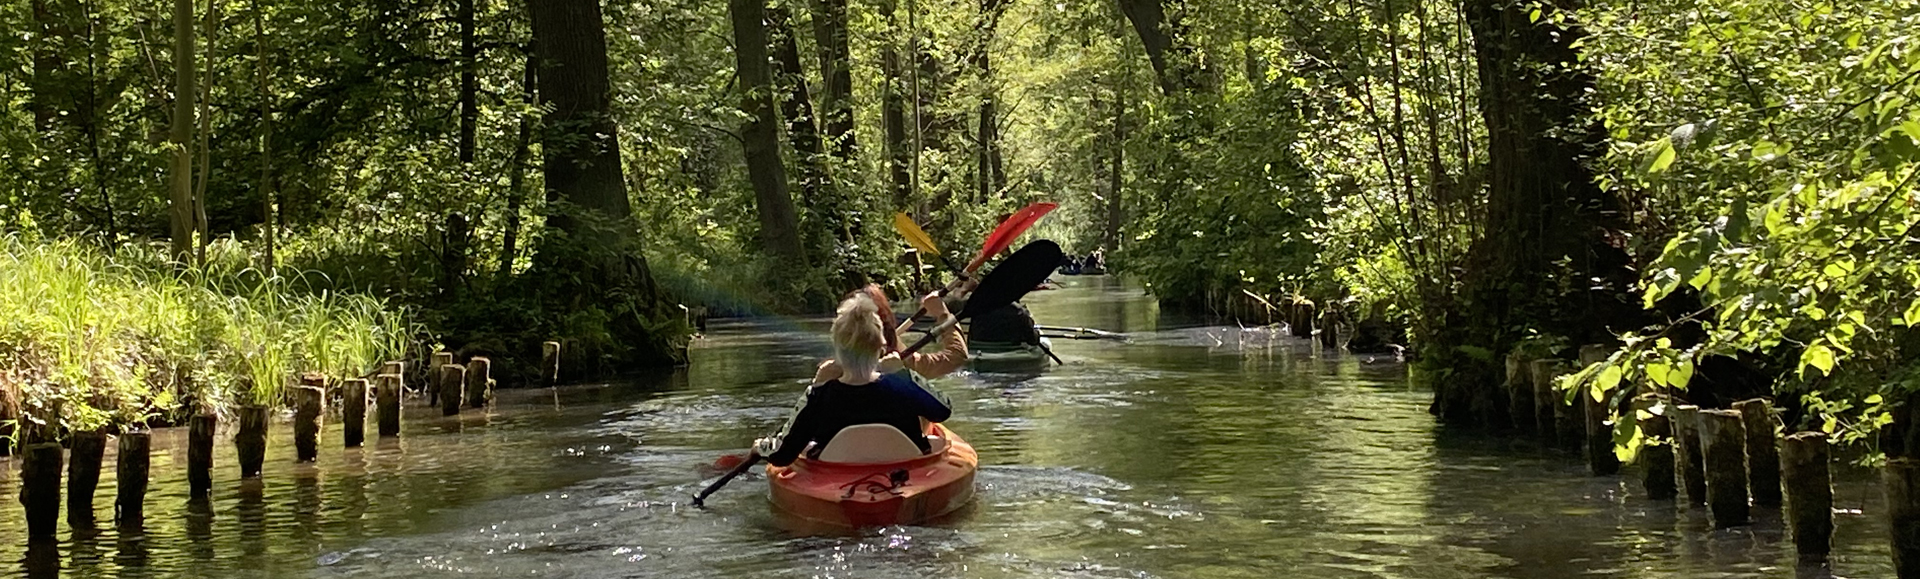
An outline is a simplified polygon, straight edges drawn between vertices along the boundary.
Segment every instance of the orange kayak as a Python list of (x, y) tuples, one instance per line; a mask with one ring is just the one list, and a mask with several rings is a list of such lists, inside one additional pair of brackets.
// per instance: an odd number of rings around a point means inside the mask
[(767, 466), (771, 501), (779, 510), (810, 520), (850, 528), (913, 524), (953, 512), (972, 499), (978, 461), (975, 449), (947, 428), (936, 424), (928, 436), (935, 446), (932, 453), (894, 462), (850, 463), (800, 459), (786, 467)]

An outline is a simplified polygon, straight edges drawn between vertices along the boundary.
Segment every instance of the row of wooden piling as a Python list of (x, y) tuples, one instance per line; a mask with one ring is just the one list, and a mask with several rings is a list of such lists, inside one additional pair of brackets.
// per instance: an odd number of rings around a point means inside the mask
[[(40, 540), (55, 537), (62, 495), (60, 487), (63, 466), (66, 471), (67, 519), (72, 528), (92, 527), (95, 521), (92, 505), (99, 483), (108, 436), (103, 430), (71, 433), (66, 450), (49, 431), (34, 437), (21, 447), (21, 504), (25, 508), (29, 539)], [(376, 413), (378, 435), (384, 438), (400, 436), (400, 411), (405, 381), (404, 362), (386, 362), (370, 384), (364, 379), (341, 380), (343, 445), (350, 449), (364, 445), (369, 394)], [(434, 354), (427, 388), (447, 416), (458, 415), (464, 406), (483, 409), (492, 403), (495, 384), (489, 358), (475, 356), (465, 364), (455, 364), (449, 351)], [(119, 433), (116, 472), (115, 520), (122, 525), (141, 525), (151, 462), (151, 433), (143, 429)], [(318, 458), (321, 418), (325, 411), (326, 381), (322, 376), (308, 374), (292, 392), (295, 457), (298, 462), (312, 462)], [(189, 497), (203, 501), (212, 491), (213, 452), (218, 419), (213, 413), (190, 416), (187, 454)], [(234, 439), (241, 478), (260, 477), (265, 459), (270, 409), (264, 406), (239, 407)], [(559, 342), (545, 343), (540, 376), (545, 386), (557, 385), (559, 375)]]
[[(1800, 432), (1781, 438), (1768, 400), (1745, 400), (1728, 409), (1704, 409), (1674, 401), (1659, 392), (1637, 393), (1626, 387), (1607, 400), (1596, 400), (1585, 390), (1569, 394), (1554, 387), (1557, 379), (1575, 370), (1573, 363), (1561, 359), (1529, 360), (1517, 355), (1507, 359), (1509, 413), (1516, 431), (1534, 434), (1551, 446), (1582, 453), (1593, 476), (1618, 475), (1623, 466), (1614, 451), (1614, 416), (1634, 417), (1645, 441), (1636, 459), (1643, 466), (1642, 487), (1650, 500), (1683, 500), (1689, 506), (1704, 506), (1716, 529), (1750, 524), (1752, 507), (1785, 509), (1785, 518), (1802, 561), (1824, 561), (1829, 553), (1833, 526), (1829, 444), (1824, 432)], [(1589, 350), (1582, 361), (1591, 363), (1596, 356)]]

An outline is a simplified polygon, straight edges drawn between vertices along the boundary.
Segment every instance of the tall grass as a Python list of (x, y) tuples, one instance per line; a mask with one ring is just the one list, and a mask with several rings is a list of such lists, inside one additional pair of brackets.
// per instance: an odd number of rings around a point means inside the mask
[(378, 298), (318, 291), (303, 276), (275, 277), (249, 267), (251, 256), (237, 242), (221, 241), (210, 246), (206, 265), (185, 269), (168, 263), (155, 247), (129, 246), (112, 255), (73, 240), (27, 241), (10, 235), (0, 239), (0, 387), (19, 408), (0, 408), (0, 420), (16, 419), (77, 430), (144, 424), (204, 408), (218, 410), (241, 404), (278, 405), (298, 373), (317, 372), (336, 378), (364, 375), (403, 351), (409, 332), (404, 318)]

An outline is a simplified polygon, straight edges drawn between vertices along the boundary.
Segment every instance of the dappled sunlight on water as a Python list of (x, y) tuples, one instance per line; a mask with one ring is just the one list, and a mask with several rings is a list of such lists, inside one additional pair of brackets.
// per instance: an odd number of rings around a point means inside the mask
[[(276, 424), (267, 473), (260, 481), (237, 481), (229, 436), (222, 432), (214, 499), (198, 505), (185, 501), (183, 431), (158, 434), (148, 524), (139, 532), (70, 533), (27, 556), (18, 507), (0, 508), (0, 543), (24, 575), (81, 577), (833, 577), (1320, 578), (1793, 577), (1792, 549), (1776, 519), (1748, 529), (1711, 532), (1702, 513), (1644, 501), (1631, 479), (1588, 477), (1577, 459), (1529, 443), (1442, 431), (1425, 411), (1429, 398), (1391, 358), (1331, 354), (1272, 329), (1198, 325), (1161, 314), (1149, 300), (1104, 278), (1073, 278), (1067, 289), (1036, 293), (1029, 304), (1042, 323), (1130, 332), (1131, 340), (1056, 340), (1064, 366), (990, 366), (937, 381), (957, 404), (953, 427), (976, 446), (983, 461), (974, 504), (929, 525), (849, 532), (811, 527), (778, 515), (767, 505), (765, 478), (750, 473), (710, 499), (706, 510), (688, 508), (688, 497), (714, 475), (713, 460), (778, 427), (803, 390), (815, 360), (826, 354), (823, 319), (716, 323), (682, 372), (612, 384), (504, 392), (499, 410), (447, 420), (413, 400), (405, 437), (350, 451), (339, 449), (337, 424), (328, 427), (319, 464), (293, 465), (286, 424)], [(1890, 577), (1875, 489), (1861, 473), (1842, 470), (1836, 567), (1844, 577)], [(15, 497), (17, 464), (7, 463), (0, 496)], [(109, 517), (113, 474), (109, 468), (96, 506)]]

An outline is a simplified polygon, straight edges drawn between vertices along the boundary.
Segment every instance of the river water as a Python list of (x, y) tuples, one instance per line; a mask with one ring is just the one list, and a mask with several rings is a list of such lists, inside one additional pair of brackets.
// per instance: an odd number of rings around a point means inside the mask
[[(1702, 512), (1644, 500), (1631, 478), (1589, 478), (1578, 459), (1524, 442), (1442, 430), (1425, 410), (1431, 394), (1411, 383), (1406, 366), (1386, 358), (1329, 353), (1267, 331), (1186, 323), (1158, 311), (1151, 300), (1109, 278), (1067, 278), (1067, 288), (1032, 294), (1027, 302), (1041, 323), (1129, 332), (1132, 341), (1055, 340), (1065, 365), (991, 368), (957, 374), (936, 382), (957, 404), (951, 426), (976, 446), (981, 458), (977, 500), (939, 524), (836, 534), (803, 528), (771, 511), (763, 477), (743, 476), (697, 511), (686, 500), (713, 472), (702, 467), (780, 425), (826, 348), (823, 319), (722, 323), (696, 347), (689, 369), (619, 384), (504, 392), (498, 409), (447, 420), (414, 402), (402, 438), (351, 451), (340, 450), (338, 425), (328, 425), (318, 464), (293, 464), (286, 423), (276, 425), (264, 478), (240, 482), (226, 432), (218, 449), (215, 497), (199, 507), (186, 501), (184, 430), (158, 433), (146, 528), (62, 534), (58, 546), (25, 549), (15, 462), (0, 477), (0, 547), (18, 574), (40, 577), (819, 577), (1333, 578), (1802, 577), (1775, 512), (1753, 527), (1714, 532)], [(1868, 473), (1844, 468), (1836, 492), (1836, 577), (1891, 577), (1879, 493)], [(96, 504), (109, 520), (113, 475), (109, 466)]]

